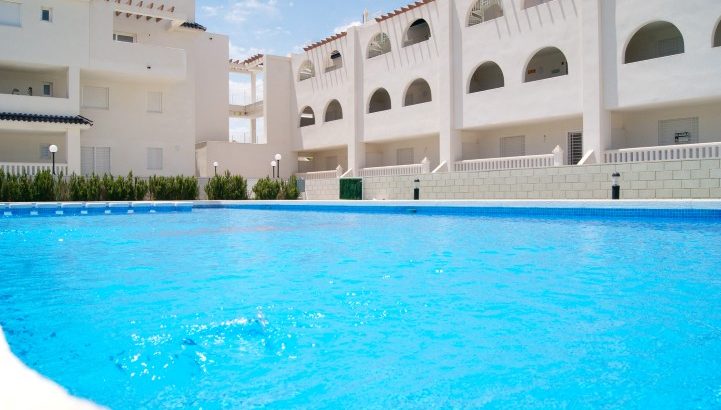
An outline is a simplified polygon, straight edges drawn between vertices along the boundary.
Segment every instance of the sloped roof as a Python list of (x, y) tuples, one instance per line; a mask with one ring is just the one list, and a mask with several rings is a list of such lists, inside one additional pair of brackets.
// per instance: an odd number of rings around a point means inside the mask
[(24, 113), (18, 113), (0, 112), (0, 120), (10, 121), (29, 122), (58, 123), (82, 125), (93, 125), (93, 121), (85, 117), (79, 115), (75, 116), (47, 115)]

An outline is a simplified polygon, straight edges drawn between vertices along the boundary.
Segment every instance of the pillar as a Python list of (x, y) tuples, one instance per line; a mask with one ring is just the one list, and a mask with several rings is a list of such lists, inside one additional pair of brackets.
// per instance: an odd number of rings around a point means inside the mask
[(348, 53), (350, 58), (347, 64), (351, 69), (348, 74), (352, 85), (352, 102), (353, 106), (350, 131), (347, 140), (348, 169), (353, 169), (352, 175), (358, 175), (360, 170), (365, 167), (366, 155), (364, 139), (364, 124), (366, 112), (366, 105), (363, 86), (365, 46), (360, 43), (359, 28), (353, 27), (348, 30), (347, 42), (348, 46), (352, 53)]
[[(256, 74), (254, 71), (250, 73), (251, 79), (251, 104), (255, 103), (257, 102), (256, 87)], [(251, 143), (256, 145), (257, 141), (257, 119), (254, 118), (250, 120), (251, 130)]]
[(448, 171), (452, 170), (453, 164), (461, 159), (462, 151), (461, 134), (458, 128), (458, 112), (461, 108), (462, 86), (458, 80), (461, 76), (460, 72), (462, 65), (460, 39), (460, 28), (455, 18), (455, 0), (449, 0), (441, 2), (437, 2), (439, 10), (438, 36), (439, 40), (439, 74), (438, 88), (433, 90), (438, 97), (439, 117), (439, 143), (440, 163), (446, 162)]
[(66, 132), (66, 141), (68, 174), (81, 174), (81, 158), (80, 135), (80, 128), (69, 128)]
[(582, 74), (583, 100), (583, 147), (584, 155), (593, 149), (593, 155), (588, 159), (593, 163), (602, 163), (605, 150), (609, 149), (611, 144), (611, 114), (605, 107), (604, 92), (604, 70), (603, 47), (604, 40), (603, 23), (603, 0), (582, 0), (581, 7), (581, 50), (582, 64), (579, 68)]

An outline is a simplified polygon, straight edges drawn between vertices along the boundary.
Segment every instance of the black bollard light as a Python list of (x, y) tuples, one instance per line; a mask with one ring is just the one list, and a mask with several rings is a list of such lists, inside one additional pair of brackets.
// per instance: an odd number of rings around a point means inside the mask
[(612, 174), (612, 200), (619, 200), (620, 198), (620, 187), (618, 179), (620, 178), (621, 174), (617, 172), (616, 172)]
[(420, 181), (419, 179), (415, 179), (414, 182), (414, 200), (419, 200), (420, 198)]

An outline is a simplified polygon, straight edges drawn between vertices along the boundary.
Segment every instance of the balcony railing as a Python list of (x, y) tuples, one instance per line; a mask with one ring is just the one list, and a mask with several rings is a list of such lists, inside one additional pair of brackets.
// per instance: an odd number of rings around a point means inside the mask
[(426, 158), (419, 164), (402, 165), (379, 167), (364, 168), (360, 170), (359, 175), (361, 177), (395, 176), (408, 175), (413, 175), (426, 174), (430, 173), (430, 161)]
[[(24, 174), (33, 176), (42, 171), (52, 171), (52, 164), (44, 163), (10, 163), (0, 162), (0, 168), (5, 174), (18, 175), (22, 175)], [(56, 175), (61, 173), (67, 176), (68, 172), (68, 168), (67, 164), (62, 164), (56, 163), (55, 168)]]
[(335, 170), (321, 171), (312, 172), (304, 173), (297, 173), (296, 177), (300, 179), (309, 180), (335, 179), (340, 178), (343, 174), (343, 168), (339, 165)]
[(714, 142), (712, 143), (684, 144), (680, 145), (661, 146), (632, 148), (606, 151), (604, 155), (604, 163), (624, 163), (673, 160), (700, 159), (712, 159), (721, 158), (721, 142)]
[(494, 171), (500, 170), (538, 168), (550, 167), (563, 165), (563, 150), (558, 146), (554, 149), (552, 154), (521, 156), (513, 157), (491, 158), (459, 161), (454, 164), (454, 172), (461, 172)]

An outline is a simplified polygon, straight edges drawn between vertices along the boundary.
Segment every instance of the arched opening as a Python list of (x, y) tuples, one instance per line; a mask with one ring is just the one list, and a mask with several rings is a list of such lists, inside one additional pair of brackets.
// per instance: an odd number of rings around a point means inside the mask
[(646, 25), (636, 32), (628, 43), (625, 54), (625, 64), (685, 53), (685, 49), (683, 36), (676, 26), (671, 23), (663, 21), (658, 21)]
[(300, 127), (304, 127), (314, 125), (315, 123), (315, 117), (313, 109), (311, 107), (307, 106), (301, 111), (300, 118)]
[(721, 21), (717, 26), (714, 34), (714, 38), (713, 47), (721, 47)]
[(426, 41), (430, 39), (431, 35), (430, 27), (426, 20), (422, 19), (418, 19), (412, 23), (406, 32), (404, 39), (403, 46), (405, 47)]
[(546, 3), (550, 2), (552, 0), (524, 0), (523, 7), (521, 8), (525, 9), (537, 6)]
[(391, 99), (389, 93), (384, 88), (380, 88), (373, 93), (370, 100), (369, 104), (369, 108), (368, 112), (372, 113), (389, 110), (391, 109)]
[(471, 76), (469, 88), (469, 93), (474, 93), (499, 88), (504, 87), (504, 76), (500, 67), (495, 62), (487, 62), (480, 65)]
[(330, 72), (339, 69), (343, 67), (343, 59), (341, 53), (336, 50), (331, 53), (325, 69), (326, 72)]
[(408, 88), (405, 95), (404, 100), (404, 106), (408, 106), (425, 103), (432, 101), (431, 89), (428, 83), (423, 79), (415, 79)]
[(343, 118), (342, 107), (338, 100), (332, 100), (326, 109), (324, 120), (325, 122), (329, 122), (339, 120)]
[(368, 46), (367, 57), (369, 59), (388, 53), (391, 51), (390, 39), (388, 35), (384, 33), (377, 33), (373, 38)]
[(504, 16), (503, 15), (503, 9), (500, 0), (476, 0), (473, 4), (469, 13), (467, 21), (468, 27), (472, 26)]
[(306, 61), (301, 64), (299, 71), (299, 81), (303, 81), (314, 77), (315, 76), (315, 72), (313, 64), (309, 61)]
[(537, 52), (530, 61), (526, 67), (525, 82), (530, 82), (542, 80), (550, 78), (568, 75), (569, 72), (566, 58), (562, 51), (555, 47), (547, 47)]

